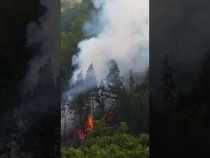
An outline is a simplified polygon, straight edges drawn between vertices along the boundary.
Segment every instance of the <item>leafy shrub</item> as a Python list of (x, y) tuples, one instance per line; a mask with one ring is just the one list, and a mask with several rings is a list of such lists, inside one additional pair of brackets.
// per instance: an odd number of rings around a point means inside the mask
[[(149, 146), (148, 144), (149, 140), (149, 136), (146, 134), (142, 134), (138, 136), (132, 135), (126, 132), (128, 131), (127, 127), (127, 123), (123, 122), (117, 129), (113, 129), (107, 126), (102, 122), (99, 121), (92, 134), (90, 134), (83, 144), (78, 148), (71, 148), (73, 147), (66, 148), (62, 148), (62, 158), (148, 158), (149, 156)], [(102, 128), (103, 129), (107, 130), (106, 131), (103, 136)]]

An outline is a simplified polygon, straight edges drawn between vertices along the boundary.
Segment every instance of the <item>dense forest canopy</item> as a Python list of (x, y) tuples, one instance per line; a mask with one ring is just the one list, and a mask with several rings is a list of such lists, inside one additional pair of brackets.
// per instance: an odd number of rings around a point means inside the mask
[[(111, 151), (113, 151), (113, 158), (122, 157), (136, 158), (139, 157), (148, 157), (148, 144), (143, 141), (144, 133), (148, 133), (149, 128), (148, 124), (149, 102), (148, 98), (149, 92), (149, 77), (147, 73), (140, 83), (138, 74), (131, 71), (130, 70), (129, 77), (125, 78), (119, 75), (120, 73), (117, 63), (114, 60), (110, 62), (110, 67), (109, 72), (106, 77), (106, 82), (101, 82), (99, 87), (97, 87), (78, 96), (72, 104), (73, 110), (70, 107), (70, 113), (74, 113), (75, 117), (79, 118), (79, 123), (77, 123), (76, 129), (82, 129), (90, 112), (93, 114), (96, 120), (96, 124), (91, 134), (87, 136), (85, 142), (77, 144), (70, 142), (71, 145), (63, 144), (65, 147), (62, 148), (62, 156), (66, 158), (75, 157), (82, 157), (86, 158), (93, 157), (96, 151), (102, 152), (97, 154), (97, 157), (108, 157)], [(68, 1), (63, 1), (64, 8), (62, 8), (61, 15), (61, 38), (62, 56), (61, 54), (63, 90), (65, 92), (69, 87), (69, 80), (71, 77), (74, 69), (71, 65), (73, 55), (78, 52), (78, 43), (83, 39), (89, 36), (88, 34), (84, 33), (83, 29), (84, 25), (90, 17), (93, 11), (93, 5), (91, 0), (84, 0), (84, 1), (70, 4)], [(84, 80), (84, 81), (81, 80), (80, 84), (89, 81), (94, 82), (94, 67), (90, 67)], [(123, 139), (127, 140), (129, 144), (123, 144), (127, 142), (122, 142), (122, 144), (116, 144), (116, 140), (120, 143)], [(104, 122), (103, 118), (107, 117), (112, 118), (110, 122)], [(73, 139), (72, 137), (68, 137), (68, 132), (66, 133), (64, 142), (69, 142), (65, 139)], [(68, 108), (68, 105), (66, 108), (65, 102), (60, 106), (64, 106), (62, 109)], [(125, 132), (119, 132), (123, 125)], [(111, 142), (104, 142), (106, 138)], [(91, 107), (92, 104), (97, 106), (95, 108)], [(68, 3), (72, 7), (66, 7)], [(64, 114), (68, 113), (68, 110), (63, 112)], [(64, 126), (67, 126), (64, 122)]]

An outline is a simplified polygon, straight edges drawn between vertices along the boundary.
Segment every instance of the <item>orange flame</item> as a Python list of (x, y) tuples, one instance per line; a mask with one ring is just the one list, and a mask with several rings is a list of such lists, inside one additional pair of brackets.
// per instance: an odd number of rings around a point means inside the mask
[(95, 124), (95, 120), (93, 115), (91, 114), (89, 114), (87, 120), (86, 119), (85, 130), (86, 134), (90, 134), (88, 133), (92, 132), (93, 129)]
[(93, 115), (91, 114), (89, 114), (85, 123), (85, 126), (82, 128), (76, 128), (74, 131), (76, 137), (79, 138), (81, 144), (82, 143), (83, 143), (89, 133), (90, 134), (92, 132), (95, 124), (95, 120)]

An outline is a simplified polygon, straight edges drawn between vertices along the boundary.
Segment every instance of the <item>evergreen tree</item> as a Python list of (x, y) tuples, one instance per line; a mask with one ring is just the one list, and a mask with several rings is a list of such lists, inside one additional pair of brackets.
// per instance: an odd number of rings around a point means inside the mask
[(105, 88), (105, 84), (103, 80), (102, 80), (99, 85), (98, 91), (96, 99), (97, 103), (99, 104), (97, 112), (98, 115), (97, 115), (99, 118), (104, 115), (105, 111), (105, 101), (106, 97), (105, 95), (106, 91)]
[(95, 74), (94, 68), (92, 64), (91, 64), (88, 69), (86, 74), (85, 81), (84, 85), (85, 85), (88, 90), (87, 90), (86, 94), (87, 94), (86, 102), (87, 110), (88, 108), (87, 114), (89, 113), (93, 114), (95, 113), (97, 104), (95, 99), (97, 95), (98, 88), (97, 87), (97, 80)]
[(136, 87), (135, 83), (136, 84), (135, 82), (134, 75), (132, 71), (130, 71), (129, 76), (129, 87), (130, 89), (134, 89)]
[(120, 73), (119, 68), (116, 62), (117, 61), (111, 60), (109, 63), (109, 72), (106, 79), (107, 79), (107, 84), (108, 88), (109, 88), (114, 92), (118, 92), (121, 87), (122, 89), (122, 82), (120, 78)]
[(117, 64), (116, 61), (112, 60), (109, 63), (109, 72), (106, 78), (106, 88), (108, 93), (106, 95), (107, 99), (108, 97), (109, 102), (108, 104), (109, 108), (113, 109), (114, 107), (119, 106), (119, 97), (124, 88), (123, 85), (122, 81), (120, 77), (120, 72)]
[(88, 91), (92, 91), (97, 89), (97, 80), (95, 75), (95, 71), (93, 65), (94, 64), (91, 64), (88, 69), (85, 77), (85, 82), (84, 80), (85, 83), (83, 84), (87, 85)]

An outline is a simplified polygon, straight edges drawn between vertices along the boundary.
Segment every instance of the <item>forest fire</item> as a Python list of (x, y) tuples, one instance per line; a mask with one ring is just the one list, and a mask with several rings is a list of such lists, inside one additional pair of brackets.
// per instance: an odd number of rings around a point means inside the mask
[(93, 127), (94, 129), (95, 120), (93, 115), (91, 114), (89, 114), (85, 125), (85, 132), (87, 136), (91, 131), (92, 133)]
[(77, 138), (79, 138), (80, 142), (83, 143), (85, 139), (93, 130), (95, 123), (95, 119), (93, 115), (91, 114), (89, 114), (85, 123), (84, 127), (82, 128), (78, 128), (74, 130), (74, 134), (75, 133)]

